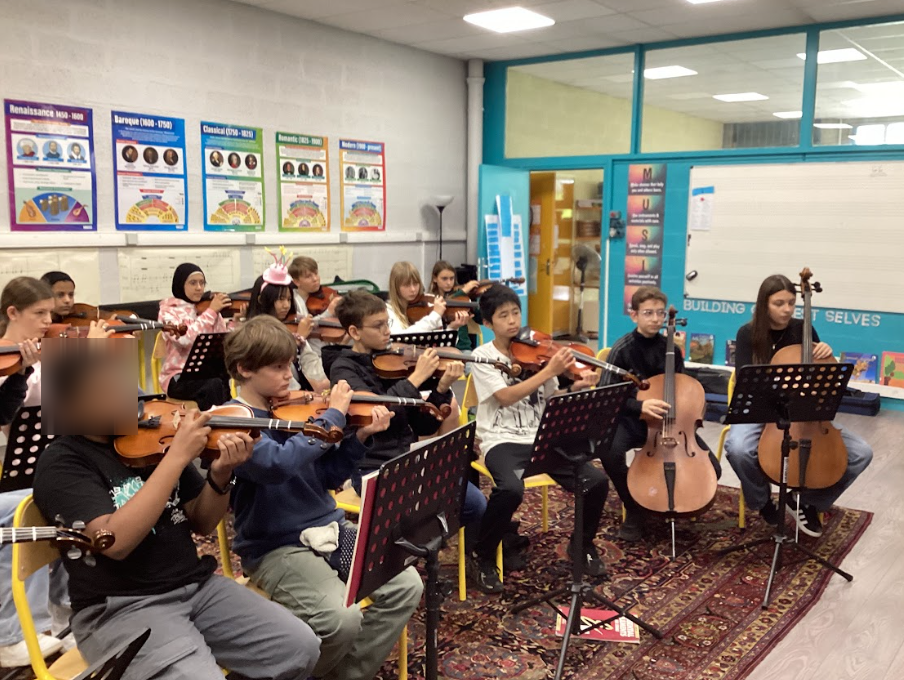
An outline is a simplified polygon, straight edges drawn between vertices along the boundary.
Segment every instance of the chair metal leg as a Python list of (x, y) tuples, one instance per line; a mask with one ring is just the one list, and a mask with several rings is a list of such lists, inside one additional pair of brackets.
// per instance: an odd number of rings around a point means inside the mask
[(548, 512), (548, 486), (544, 486), (541, 488), (542, 498), (542, 531), (547, 533), (549, 529)]
[(502, 582), (504, 574), (503, 565), (503, 547), (501, 541), (497, 549), (497, 567), (499, 574), (500, 582)]
[(408, 676), (408, 631), (407, 626), (403, 630), (398, 641), (399, 649), (399, 659), (398, 663), (399, 671), (398, 676), (399, 680), (407, 680)]
[(466, 567), (465, 532), (464, 528), (460, 527), (458, 533), (458, 565), (459, 587), (459, 600), (463, 602), (467, 599)]
[(741, 529), (746, 529), (746, 506), (742, 490), (739, 495), (738, 527)]

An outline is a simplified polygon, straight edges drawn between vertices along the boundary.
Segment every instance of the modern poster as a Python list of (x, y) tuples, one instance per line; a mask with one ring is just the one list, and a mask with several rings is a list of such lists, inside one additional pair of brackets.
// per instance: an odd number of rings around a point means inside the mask
[(339, 141), (341, 176), (341, 197), (342, 231), (385, 231), (385, 204), (386, 200), (385, 179), (385, 152), (383, 143), (344, 139)]
[(201, 142), (203, 157), (203, 172), (205, 231), (264, 231), (265, 199), (263, 175), (263, 137), (261, 128), (248, 127), (209, 122), (201, 122)]
[(629, 179), (627, 211), (624, 306), (627, 312), (630, 308), (630, 300), (639, 286), (661, 286), (663, 233), (665, 216), (666, 164), (639, 164), (629, 166)]
[(144, 114), (111, 111), (113, 156), (115, 171), (116, 230), (178, 231), (187, 229), (187, 180), (185, 160), (185, 125), (183, 119)]
[(11, 230), (16, 231), (96, 231), (97, 225), (92, 110), (87, 108), (4, 99), (10, 216)]
[(280, 231), (330, 231), (330, 207), (328, 141), (327, 137), (281, 132), (276, 132), (276, 153), (278, 172)]

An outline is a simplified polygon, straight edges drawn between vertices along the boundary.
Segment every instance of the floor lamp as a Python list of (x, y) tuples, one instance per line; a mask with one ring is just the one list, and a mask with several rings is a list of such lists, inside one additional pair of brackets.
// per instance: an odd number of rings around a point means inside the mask
[(438, 259), (442, 261), (443, 235), (443, 214), (446, 207), (453, 201), (454, 197), (451, 195), (439, 195), (433, 197), (432, 201), (439, 214), (439, 255)]

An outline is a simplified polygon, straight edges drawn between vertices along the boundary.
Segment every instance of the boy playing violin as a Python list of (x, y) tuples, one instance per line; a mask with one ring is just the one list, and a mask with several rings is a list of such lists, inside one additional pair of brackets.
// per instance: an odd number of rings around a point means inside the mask
[[(641, 286), (634, 292), (631, 302), (630, 317), (637, 327), (615, 342), (608, 355), (607, 362), (626, 370), (641, 379), (647, 379), (665, 372), (666, 348), (667, 340), (660, 332), (666, 317), (667, 296), (661, 291), (653, 286)], [(600, 458), (606, 472), (624, 505), (626, 517), (619, 529), (619, 538), (631, 542), (639, 541), (643, 534), (644, 513), (640, 505), (631, 497), (627, 482), (628, 470), (626, 460), (627, 451), (644, 446), (647, 439), (647, 425), (644, 419), (659, 421), (669, 412), (670, 405), (661, 400), (629, 398), (623, 412), (610, 450), (602, 454)], [(675, 348), (675, 369), (678, 374), (685, 370), (681, 349)], [(709, 456), (717, 475), (721, 476), (721, 467), (710, 451)], [(698, 434), (697, 442), (705, 451), (709, 449)]]
[(228, 508), (229, 481), (235, 468), (250, 459), (253, 443), (247, 434), (225, 434), (218, 443), (219, 456), (211, 464), (205, 480), (192, 463), (204, 449), (211, 431), (206, 424), (211, 416), (191, 411), (185, 415), (164, 458), (158, 465), (145, 468), (127, 467), (116, 454), (112, 433), (130, 414), (134, 424), (136, 393), (123, 378), (125, 364), (108, 351), (88, 351), (83, 358), (45, 367), (44, 380), (50, 380), (57, 412), (84, 434), (60, 436), (49, 445), (38, 462), (34, 485), (34, 500), (45, 518), (86, 522), (89, 537), (101, 529), (113, 533), (116, 543), (97, 555), (94, 567), (81, 560), (65, 560), (73, 609), (71, 627), (83, 657), (92, 664), (149, 627), (152, 634), (126, 671), (127, 680), (154, 678), (169, 680), (223, 680), (220, 665), (250, 678), (307, 679), (317, 660), (319, 642), (309, 627), (272, 602), (267, 601), (232, 580), (214, 574), (216, 561), (212, 556), (199, 557), (191, 533), (211, 534)]
[[(479, 537), (469, 560), (469, 576), (478, 588), (488, 593), (502, 593), (502, 585), (495, 561), (497, 547), (510, 527), (512, 517), (523, 500), (524, 487), (523, 474), (532, 456), (534, 439), (548, 398), (566, 392), (560, 389), (557, 378), (574, 366), (575, 360), (569, 349), (562, 349), (535, 375), (519, 381), (486, 364), (472, 364), (471, 373), (478, 399), (477, 416), (477, 433), (486, 464), (493, 478), (494, 485), (480, 529)], [(485, 325), (493, 331), (496, 338), (473, 351), (476, 356), (512, 365), (511, 344), (521, 329), (521, 308), (519, 296), (507, 286), (495, 283), (480, 299), (480, 310)], [(600, 521), (608, 490), (608, 483), (602, 472), (588, 463), (582, 471), (585, 493), (583, 547), (569, 544), (568, 551), (572, 559), (583, 559), (586, 574), (598, 577), (606, 575), (605, 566), (593, 543)], [(570, 490), (576, 486), (570, 466), (549, 474), (561, 485)], [(594, 371), (588, 371), (567, 390), (575, 391), (596, 386), (598, 376)]]
[[(236, 538), (233, 546), (254, 583), (295, 616), (307, 623), (321, 639), (320, 659), (313, 673), (316, 678), (373, 679), (417, 606), (424, 586), (412, 566), (375, 591), (365, 615), (357, 606), (346, 608), (344, 601), (343, 565), (340, 561), (343, 543), (354, 543), (355, 530), (346, 523), (330, 492), (350, 477), (374, 435), (387, 429), (392, 414), (381, 404), (372, 410), (372, 423), (345, 437), (338, 446), (303, 435), (264, 429), (250, 459), (237, 468), (234, 498)], [(291, 333), (273, 317), (259, 316), (248, 321), (226, 339), (224, 349), (228, 371), (242, 390), (238, 401), (249, 406), (257, 417), (269, 417), (271, 399), (287, 393), (296, 346)], [(352, 392), (344, 380), (332, 387), (329, 406), (313, 423), (327, 429), (344, 427)]]
[[(301, 318), (312, 316), (309, 312), (307, 306), (307, 298), (321, 290), (321, 282), (318, 263), (312, 258), (305, 256), (299, 256), (294, 258), (288, 266), (288, 272), (295, 289), (293, 293), (297, 316)], [(336, 316), (335, 310), (342, 297), (338, 296), (331, 300), (325, 312), (313, 317), (314, 321), (324, 318), (332, 318)], [(308, 341), (313, 351), (319, 356), (322, 352), (323, 342), (318, 339), (314, 338)]]

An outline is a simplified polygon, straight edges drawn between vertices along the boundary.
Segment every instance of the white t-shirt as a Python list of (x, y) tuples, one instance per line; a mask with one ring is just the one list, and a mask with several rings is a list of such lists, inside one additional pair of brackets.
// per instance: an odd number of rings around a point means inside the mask
[(398, 315), (390, 304), (387, 304), (388, 320), (390, 331), (392, 335), (407, 334), (435, 331), (443, 329), (443, 319), (435, 310), (415, 323), (406, 326), (402, 319)]
[[(477, 425), (476, 434), (481, 442), (481, 449), (485, 456), (494, 446), (504, 443), (530, 444), (534, 442), (537, 430), (548, 398), (552, 396), (558, 388), (558, 380), (554, 378), (548, 380), (533, 394), (509, 406), (503, 407), (493, 395), (500, 390), (515, 384), (517, 380), (503, 373), (491, 365), (471, 363), (471, 374), (478, 400), (476, 421)], [(511, 365), (510, 359), (504, 355), (491, 342), (480, 346), (473, 352), (474, 356), (488, 359)]]

